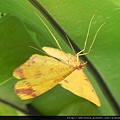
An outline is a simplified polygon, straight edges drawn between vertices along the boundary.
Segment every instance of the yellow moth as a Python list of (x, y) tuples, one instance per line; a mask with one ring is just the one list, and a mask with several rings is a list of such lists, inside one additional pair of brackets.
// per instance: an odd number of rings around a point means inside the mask
[[(80, 62), (79, 57), (79, 56), (84, 55), (89, 53), (95, 40), (96, 36), (98, 32), (104, 24), (102, 24), (99, 28), (96, 33), (93, 41), (88, 52), (83, 54), (82, 53), (85, 49), (88, 35), (86, 39), (83, 50), (74, 55), (70, 54), (71, 53), (66, 53), (61, 50), (49, 47), (45, 47), (41, 48), (50, 56), (44, 56), (36, 54), (32, 55), (26, 62), (16, 69), (14, 70), (13, 75), (14, 77), (18, 79), (22, 79), (22, 80), (17, 82), (15, 86), (15, 91), (16, 93), (22, 100), (34, 98), (46, 92), (58, 84), (61, 84), (62, 87), (68, 90), (76, 95), (88, 100), (93, 103), (99, 106), (101, 105), (100, 101), (92, 85), (87, 77), (84, 73), (83, 71), (84, 67), (86, 64), (86, 62)], [(36, 14), (46, 27), (53, 37), (58, 45), (60, 49), (61, 49), (60, 45), (59, 45), (57, 40), (50, 30), (41, 18)], [(89, 28), (88, 29), (88, 33), (87, 35), (89, 34), (91, 22), (92, 23), (93, 16), (90, 22)]]

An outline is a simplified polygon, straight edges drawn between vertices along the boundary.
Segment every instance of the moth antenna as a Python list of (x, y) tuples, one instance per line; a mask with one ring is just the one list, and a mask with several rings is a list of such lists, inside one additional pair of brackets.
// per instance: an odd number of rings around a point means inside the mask
[(43, 53), (46, 54), (45, 52), (35, 47), (31, 46), (28, 46), (34, 49)]
[(61, 51), (62, 49), (58, 41), (52, 32), (47, 25), (42, 19), (36, 12), (34, 12), (44, 25), (52, 36), (58, 46)]
[[(90, 22), (88, 29), (88, 30), (86, 38), (84, 45), (84, 47), (81, 51), (77, 53), (77, 57), (84, 55), (89, 54), (95, 41), (98, 34), (98, 33), (102, 27), (103, 27), (106, 22), (103, 23), (98, 29), (95, 34), (92, 42), (89, 48), (88, 52), (82, 54), (80, 53), (84, 52), (85, 48), (86, 50), (86, 46), (88, 39), (89, 35), (92, 22), (95, 15), (96, 14), (94, 14), (91, 19)], [(77, 59), (79, 59), (78, 57)]]
[(76, 54), (74, 49), (67, 35), (65, 35), (71, 48), (74, 53), (75, 54)]
[(77, 56), (81, 56), (84, 55), (89, 54), (95, 41), (99, 31), (100, 31), (100, 30), (104, 25), (105, 24), (107, 23), (105, 21), (98, 29), (96, 32), (92, 42), (89, 48), (88, 52), (81, 54), (81, 51), (77, 53)]
[(76, 53), (79, 54), (83, 52), (84, 52), (84, 51), (86, 48), (86, 46), (88, 39), (91, 27), (92, 22), (94, 17), (95, 17), (95, 14), (94, 14), (91, 19), (89, 24), (86, 37), (84, 45), (84, 47), (80, 52)]

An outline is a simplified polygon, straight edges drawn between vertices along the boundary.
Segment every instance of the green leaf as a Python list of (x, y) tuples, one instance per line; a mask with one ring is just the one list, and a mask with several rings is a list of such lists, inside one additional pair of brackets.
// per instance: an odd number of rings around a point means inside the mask
[[(85, 0), (61, 0), (63, 1), (54, 0), (50, 1), (46, 0), (38, 0), (41, 4), (54, 19), (81, 49), (83, 48), (85, 39), (87, 32), (88, 27), (91, 17), (96, 14), (91, 28), (86, 51), (87, 52), (97, 30), (102, 23), (106, 22), (103, 28), (99, 32), (94, 45), (91, 52), (87, 57), (88, 59), (96, 69), (102, 78), (116, 102), (118, 106), (114, 106), (114, 101), (111, 101), (109, 95), (106, 91), (105, 87), (101, 85), (99, 81), (99, 77), (95, 78), (94, 71), (85, 68), (85, 72), (93, 85), (101, 101), (102, 106), (98, 107), (94, 105), (88, 101), (76, 96), (73, 94), (65, 90), (59, 85), (42, 95), (34, 99), (26, 101), (20, 101), (17, 97), (13, 90), (16, 82), (15, 78), (12, 78), (12, 73), (16, 67), (20, 65), (26, 61), (32, 54), (37, 53), (42, 54), (28, 46), (33, 46), (41, 49), (42, 46), (46, 46), (57, 47), (56, 43), (51, 36), (48, 31), (42, 23), (37, 17), (34, 13), (34, 11), (38, 11), (33, 7), (29, 1), (21, 1), (13, 0), (9, 1), (5, 0), (0, 2), (0, 6), (1, 10), (0, 12), (8, 14), (11, 13), (8, 17), (2, 16), (0, 23), (0, 49), (1, 53), (0, 62), (0, 66), (2, 69), (0, 72), (0, 83), (8, 81), (0, 86), (0, 97), (3, 98), (13, 104), (28, 111), (25, 106), (27, 103), (31, 103), (34, 107), (37, 110), (43, 115), (117, 115), (119, 112), (117, 108), (119, 105), (120, 98), (119, 93), (119, 88), (120, 84), (119, 79), (120, 75), (118, 71), (120, 67), (119, 61), (120, 61), (119, 49), (120, 49), (119, 43), (120, 35), (119, 36), (120, 26), (119, 20), (120, 18), (119, 7), (120, 5), (118, 1), (108, 0)], [(50, 25), (46, 19), (39, 13), (40, 17), (46, 22), (48, 26), (58, 39), (60, 44), (64, 51), (72, 53), (71, 49)], [(22, 106), (19, 106), (20, 102)], [(10, 81), (6, 80), (10, 79)]]
[(21, 113), (23, 112), (17, 111), (18, 110), (12, 108), (12, 107), (5, 105), (7, 104), (0, 103), (0, 116), (23, 116), (24, 115), (25, 117), (25, 114)]

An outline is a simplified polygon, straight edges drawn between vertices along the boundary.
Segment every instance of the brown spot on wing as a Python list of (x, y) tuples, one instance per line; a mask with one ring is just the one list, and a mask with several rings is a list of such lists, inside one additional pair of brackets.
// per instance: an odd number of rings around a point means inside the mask
[(23, 72), (23, 70), (19, 68), (18, 68), (13, 72), (18, 75), (19, 75), (19, 78), (24, 79), (25, 78)]
[(83, 79), (89, 82), (88, 78)]
[(24, 71), (19, 68), (18, 68), (14, 71), (20, 74), (24, 73), (22, 72)]
[(36, 91), (31, 88), (23, 89), (25, 88), (22, 89), (16, 89), (15, 91), (19, 96), (19, 94), (30, 95), (33, 97), (36, 97), (37, 95), (33, 93)]
[(35, 63), (35, 57), (37, 56), (32, 57), (34, 56), (30, 57), (31, 62), (34, 63)]
[(92, 92), (96, 92), (93, 90), (92, 88)]
[(64, 80), (64, 82), (69, 83), (67, 80)]

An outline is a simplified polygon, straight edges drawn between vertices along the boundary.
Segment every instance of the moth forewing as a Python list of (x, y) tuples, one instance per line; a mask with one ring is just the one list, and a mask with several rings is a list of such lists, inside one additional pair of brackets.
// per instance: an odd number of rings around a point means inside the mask
[(43, 47), (42, 49), (49, 55), (58, 59), (62, 62), (70, 66), (75, 67), (79, 66), (80, 65), (80, 61), (77, 61), (77, 56), (73, 55), (69, 53), (65, 53), (65, 52), (55, 48), (47, 47)]

